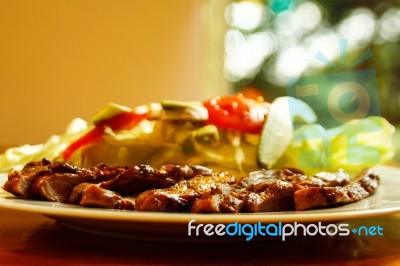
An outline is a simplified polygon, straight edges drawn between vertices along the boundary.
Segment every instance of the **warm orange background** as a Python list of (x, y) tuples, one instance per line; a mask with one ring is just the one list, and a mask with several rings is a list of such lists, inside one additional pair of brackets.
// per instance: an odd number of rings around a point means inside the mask
[(0, 107), (0, 144), (41, 143), (52, 134), (61, 134), (71, 119), (78, 116), (87, 120), (110, 101), (130, 106), (164, 99), (191, 100), (201, 99), (205, 96), (201, 87), (202, 57), (203, 51), (201, 14), (202, 0), (147, 1), (141, 0), (122, 1), (50, 0), (0, 0), (0, 90), (1, 94)]

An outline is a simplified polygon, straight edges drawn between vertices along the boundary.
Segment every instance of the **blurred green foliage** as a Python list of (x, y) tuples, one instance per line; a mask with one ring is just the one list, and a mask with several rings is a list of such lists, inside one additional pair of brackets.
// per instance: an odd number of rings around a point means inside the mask
[[(294, 76), (303, 76), (322, 75), (326, 73), (353, 71), (369, 69), (375, 69), (379, 95), (381, 114), (392, 123), (400, 123), (400, 0), (380, 0), (363, 1), (333, 0), (325, 1), (265, 0), (256, 3), (262, 10), (260, 22), (253, 27), (241, 27), (239, 23), (232, 23), (233, 19), (227, 19), (233, 33), (234, 38), (227, 38), (226, 45), (237, 49), (229, 49), (226, 57), (233, 56), (236, 50), (240, 51), (244, 54), (241, 62), (246, 66), (245, 60), (253, 60), (245, 74), (241, 74), (239, 67), (234, 65), (235, 60), (226, 60), (227, 77), (231, 82), (235, 92), (249, 87), (259, 89), (267, 99), (271, 100), (279, 96), (286, 95), (285, 80)], [(246, 51), (240, 50), (240, 46), (260, 35), (261, 32), (266, 39), (265, 43), (274, 42), (273, 47), (261, 57), (252, 59), (251, 47), (246, 57)], [(347, 38), (349, 44), (344, 65), (341, 56), (329, 57), (329, 49), (337, 45), (334, 38)], [(340, 67), (334, 68), (321, 64), (315, 65), (315, 44), (321, 53), (327, 53), (327, 58)], [(372, 56), (356, 66), (352, 65), (364, 52), (372, 50)], [(284, 53), (289, 50), (295, 51), (293, 59), (285, 64)], [(312, 11), (317, 15), (313, 17), (303, 13)], [(308, 59), (307, 63), (302, 65), (297, 61)], [(314, 19), (320, 19), (316, 25), (311, 25)], [(316, 6), (320, 15), (314, 12)], [(298, 24), (305, 25), (302, 29)], [(332, 45), (326, 47), (327, 42)], [(246, 1), (238, 1), (239, 4)], [(305, 3), (311, 3), (308, 7)], [(326, 38), (326, 42), (320, 39)], [(317, 40), (321, 43), (316, 45)]]

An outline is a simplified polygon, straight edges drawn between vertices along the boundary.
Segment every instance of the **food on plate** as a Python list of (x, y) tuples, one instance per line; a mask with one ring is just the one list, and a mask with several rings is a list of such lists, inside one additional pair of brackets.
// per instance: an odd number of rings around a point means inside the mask
[(371, 168), (362, 172), (352, 181), (344, 171), (340, 170), (334, 173), (321, 172), (313, 176), (308, 176), (299, 170), (291, 169), (257, 170), (244, 177), (238, 178), (226, 172), (218, 172), (202, 166), (190, 165), (164, 165), (157, 169), (147, 165), (139, 165), (128, 167), (116, 167), (104, 165), (88, 168), (81, 168), (65, 162), (52, 162), (44, 160), (29, 163), (20, 171), (11, 171), (3, 188), (16, 196), (74, 204), (82, 206), (143, 211), (170, 212), (218, 213), (267, 212), (310, 209), (340, 205), (358, 201), (375, 193), (380, 181), (379, 177)]
[(390, 161), (394, 154), (394, 146), (392, 142), (394, 127), (382, 117), (373, 116), (350, 121), (336, 128), (325, 129), (318, 123), (317, 116), (311, 107), (298, 99), (290, 97), (280, 97), (270, 103), (264, 101), (262, 97), (248, 97), (241, 93), (213, 98), (202, 102), (165, 101), (140, 106), (133, 109), (115, 104), (110, 104), (93, 117), (91, 123), (74, 118), (64, 135), (54, 135), (44, 144), (23, 146), (10, 149), (0, 156), (0, 171), (9, 171), (8, 179), (2, 188), (16, 196), (74, 204), (83, 206), (144, 211), (215, 213), (259, 212), (309, 209), (334, 206), (358, 201), (375, 193), (381, 179), (370, 167)]
[(298, 99), (290, 97), (280, 97), (270, 103), (257, 96), (248, 97), (239, 93), (234, 95), (220, 96), (200, 102), (187, 102), (167, 100), (157, 103), (152, 103), (133, 108), (110, 104), (94, 116), (90, 122), (77, 118), (72, 121), (65, 134), (52, 136), (47, 142), (37, 145), (25, 145), (9, 149), (0, 156), (0, 171), (7, 171), (12, 168), (20, 169), (27, 163), (47, 158), (51, 160), (64, 161), (80, 167), (91, 167), (103, 164), (114, 166), (124, 166), (144, 164), (159, 167), (166, 164), (190, 165), (201, 165), (220, 171), (227, 171), (236, 175), (242, 175), (264, 168), (298, 168), (310, 175), (323, 171), (335, 172), (341, 168), (353, 176), (365, 168), (387, 162), (394, 156), (392, 138), (394, 127), (382, 117), (373, 116), (348, 122), (336, 128), (324, 129), (318, 123), (316, 114), (310, 106)]
[(211, 170), (205, 167), (197, 166), (183, 166), (165, 165), (156, 170), (149, 166), (145, 165), (130, 167), (113, 167), (102, 164), (95, 167), (87, 168), (82, 168), (63, 162), (52, 162), (46, 159), (40, 161), (30, 162), (20, 171), (12, 170), (8, 175), (8, 181), (4, 184), (3, 189), (17, 196), (62, 202), (68, 202), (72, 190), (78, 185), (84, 183), (101, 183), (102, 187), (116, 191), (123, 194), (137, 194), (147, 189), (168, 187), (184, 179), (188, 179), (194, 175), (211, 173)]

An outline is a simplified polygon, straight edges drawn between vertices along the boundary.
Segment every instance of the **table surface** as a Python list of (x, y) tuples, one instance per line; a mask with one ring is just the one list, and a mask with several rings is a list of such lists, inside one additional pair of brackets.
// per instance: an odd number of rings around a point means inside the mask
[(37, 214), (5, 209), (1, 209), (0, 230), (0, 265), (57, 265), (61, 263), (65, 265), (182, 265), (218, 265), (225, 264), (234, 265), (253, 264), (290, 265), (296, 264), (305, 265), (335, 265), (339, 264), (354, 265), (400, 265), (400, 215), (396, 215), (366, 219), (346, 221), (350, 226), (371, 225), (380, 225), (383, 229), (383, 236), (357, 236), (352, 234), (345, 237), (297, 237), (284, 241), (278, 240), (258, 242), (224, 243), (165, 243), (138, 241), (93, 235), (63, 227), (54, 220)]

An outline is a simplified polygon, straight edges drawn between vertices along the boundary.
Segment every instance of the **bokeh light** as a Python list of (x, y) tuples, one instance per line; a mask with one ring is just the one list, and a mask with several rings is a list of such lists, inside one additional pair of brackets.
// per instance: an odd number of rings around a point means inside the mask
[[(225, 37), (225, 76), (231, 83), (235, 92), (247, 87), (257, 88), (269, 100), (286, 94), (286, 87), (288, 80), (299, 78), (308, 75), (322, 75), (326, 73), (355, 71), (365, 69), (372, 69), (376, 71), (380, 101), (386, 104), (381, 105), (381, 114), (391, 121), (400, 121), (400, 57), (400, 0), (368, 1), (349, 1), (345, 0), (325, 1), (305, 0), (301, 1), (285, 0), (238, 0), (230, 3), (225, 13), (227, 23), (229, 27)], [(345, 40), (341, 48), (338, 44), (339, 40)]]
[(386, 41), (391, 42), (396, 42), (400, 40), (400, 9), (398, 8), (390, 8), (383, 14), (379, 22), (379, 33), (382, 38)]

